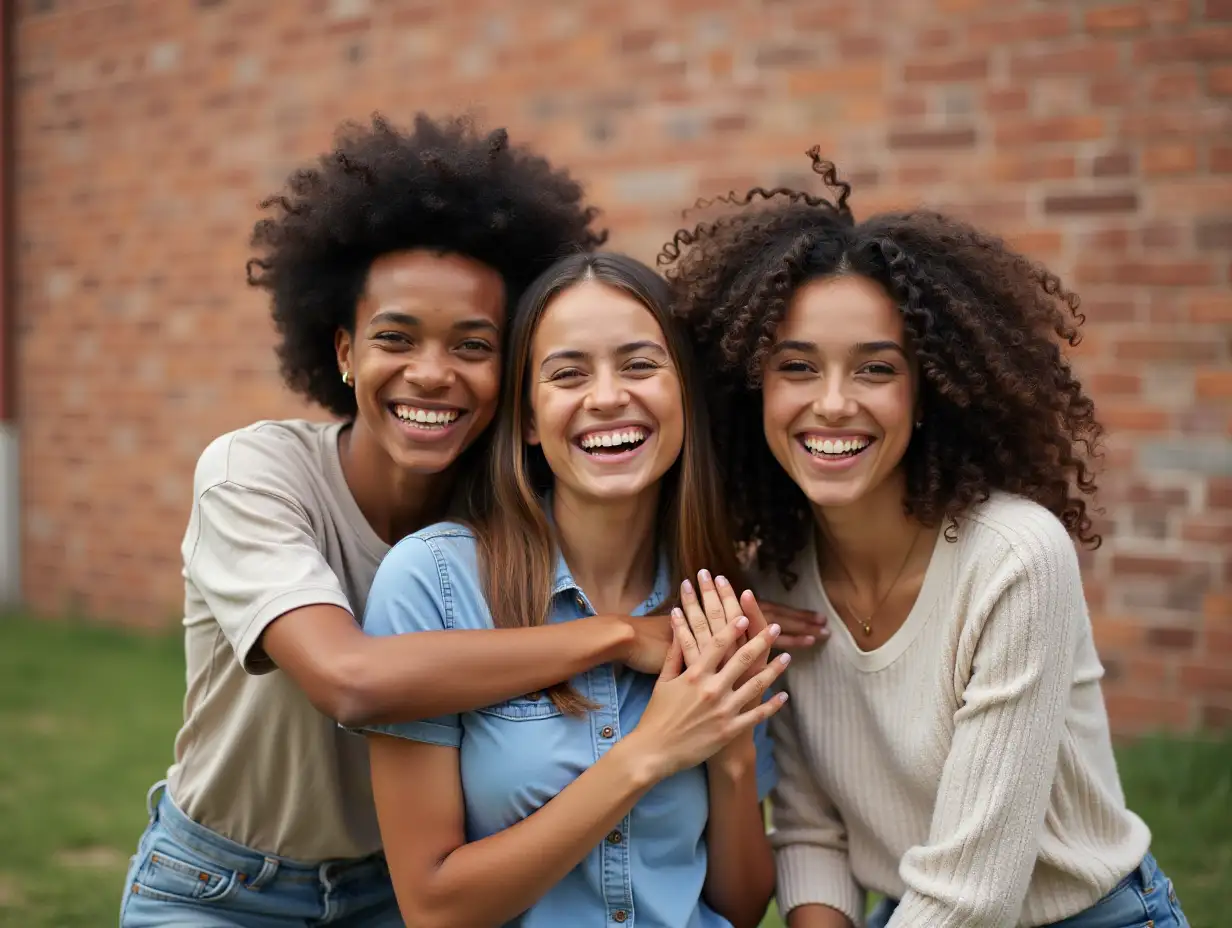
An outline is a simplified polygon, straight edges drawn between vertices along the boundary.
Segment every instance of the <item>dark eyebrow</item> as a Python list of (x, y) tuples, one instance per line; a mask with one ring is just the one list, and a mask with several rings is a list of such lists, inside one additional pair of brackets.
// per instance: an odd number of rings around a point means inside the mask
[[(376, 313), (369, 321), (368, 325), (392, 324), (410, 327), (418, 327), (422, 321), (417, 317), (399, 310), (386, 310)], [(488, 330), (499, 334), (499, 328), (490, 320), (478, 318), (459, 321), (452, 326), (453, 330), (467, 331)]]
[(906, 352), (902, 346), (895, 342), (890, 340), (877, 341), (860, 343), (853, 346), (850, 353), (853, 355), (862, 354), (873, 354), (884, 351), (894, 351), (906, 358)]
[(656, 342), (651, 340), (644, 340), (628, 343), (620, 346), (617, 350), (617, 354), (628, 354), (636, 351), (650, 349), (666, 354), (666, 350), (663, 346)]
[(811, 342), (796, 340), (783, 340), (775, 344), (769, 354), (772, 356), (785, 351), (793, 351), (805, 353), (815, 353), (817, 350), (817, 345)]
[[(902, 346), (891, 340), (858, 343), (852, 346), (849, 352), (850, 355), (861, 355), (872, 354), (884, 351), (894, 351), (906, 358), (906, 352)], [(775, 344), (771, 351), (771, 356), (786, 351), (792, 351), (804, 353), (815, 353), (818, 349), (816, 343), (797, 340), (784, 340)]]
[(553, 352), (546, 356), (541, 364), (541, 369), (547, 366), (549, 362), (563, 360), (583, 360), (588, 357), (587, 353), (574, 349), (566, 349)]

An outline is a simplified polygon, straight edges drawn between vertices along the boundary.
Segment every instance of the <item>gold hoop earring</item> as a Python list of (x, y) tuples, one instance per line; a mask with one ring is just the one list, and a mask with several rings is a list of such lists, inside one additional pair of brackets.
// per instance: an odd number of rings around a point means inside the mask
[(347, 371), (343, 371), (341, 375), (341, 379), (344, 385), (351, 386), (350, 373)]

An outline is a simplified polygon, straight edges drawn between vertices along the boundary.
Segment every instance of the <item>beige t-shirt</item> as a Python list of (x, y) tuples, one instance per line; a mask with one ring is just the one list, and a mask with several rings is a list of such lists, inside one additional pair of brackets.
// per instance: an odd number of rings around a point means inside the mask
[(183, 543), (187, 680), (184, 723), (177, 737), (168, 788), (174, 803), (193, 820), (234, 841), (260, 851), (301, 861), (365, 857), (381, 848), (372, 797), (365, 741), (318, 712), (291, 679), (274, 667), (256, 643), (267, 625), (288, 611), (313, 604), (334, 604), (360, 617), (377, 567), (389, 548), (367, 523), (344, 480), (338, 452), (339, 425), (290, 420), (261, 422), (215, 439), (202, 454), (195, 471), (193, 508)]
[(754, 587), (765, 599), (829, 614), (833, 637), (826, 647), (799, 655), (785, 676), (791, 702), (770, 722), (781, 779), (772, 800), (780, 912), (815, 902), (837, 908), (860, 926), (867, 889), (902, 900), (889, 928), (1013, 928), (1051, 924), (1089, 907), (1139, 864), (1151, 843), (1147, 825), (1125, 807), (1099, 682), (1103, 672), (1095, 649), (1074, 545), (1055, 516), (1029, 500), (998, 493), (966, 514), (952, 543), (939, 536), (917, 601), (900, 629), (878, 650), (862, 652), (826, 597), (811, 544), (793, 568), (800, 580), (788, 591), (771, 575)]

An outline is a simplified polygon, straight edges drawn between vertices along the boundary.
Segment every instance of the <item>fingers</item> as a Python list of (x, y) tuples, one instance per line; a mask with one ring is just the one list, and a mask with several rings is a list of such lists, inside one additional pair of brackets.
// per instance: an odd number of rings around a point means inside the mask
[(750, 638), (719, 671), (717, 678), (724, 689), (731, 689), (758, 662), (768, 653), (775, 640), (781, 631), (777, 625), (771, 625), (759, 634)]
[(716, 576), (713, 583), (718, 601), (724, 617), (724, 622), (734, 621), (738, 616), (745, 614), (736, 591), (726, 577)]
[(735, 619), (739, 614), (739, 609), (729, 616), (726, 612), (724, 604), (718, 592), (713, 578), (707, 570), (700, 570), (697, 576), (697, 590), (700, 595), (702, 607), (708, 623), (711, 635), (717, 634), (719, 630)]
[(787, 668), (791, 660), (790, 654), (781, 654), (769, 663), (759, 672), (748, 680), (735, 691), (734, 696), (739, 705), (748, 705), (755, 701), (760, 702), (762, 696)]
[(826, 640), (830, 634), (827, 617), (820, 613), (813, 613), (774, 603), (759, 603), (767, 621), (779, 624), (784, 634), (776, 646), (782, 649), (807, 648)]
[(685, 667), (692, 667), (699, 663), (702, 653), (694, 632), (680, 608), (674, 608), (671, 612), (671, 619), (673, 635), (673, 643), (681, 650)]
[[(696, 666), (699, 672), (713, 673), (725, 656), (745, 632), (748, 627), (749, 620), (745, 616), (741, 616), (723, 628), (701, 649), (701, 658)], [(730, 689), (739, 674), (724, 685)], [(726, 665), (729, 666), (734, 662), (729, 660)]]
[[(738, 735), (755, 727), (770, 718), (782, 708), (788, 700), (788, 693), (781, 692), (743, 712), (735, 719), (734, 734)], [(763, 673), (773, 670), (775, 661)]]
[(674, 634), (672, 641), (669, 647), (658, 679), (662, 681), (672, 680), (679, 676), (683, 669), (682, 664), (682, 648), (680, 639)]
[(690, 627), (699, 648), (704, 649), (718, 629), (717, 627), (712, 630), (709, 620), (703, 608), (692, 583), (687, 580), (681, 584), (681, 608)]
[(749, 632), (750, 636), (758, 634), (769, 625), (752, 591), (746, 590), (739, 599), (740, 612), (750, 619)]

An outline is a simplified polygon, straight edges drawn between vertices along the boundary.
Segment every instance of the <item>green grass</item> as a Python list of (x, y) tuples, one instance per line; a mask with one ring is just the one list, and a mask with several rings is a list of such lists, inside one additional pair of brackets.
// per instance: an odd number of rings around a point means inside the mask
[[(180, 636), (144, 636), (73, 624), (41, 623), (0, 616), (0, 926), (19, 928), (93, 928), (115, 924), (125, 868), (145, 822), (144, 790), (166, 771), (183, 695), (183, 660)], [(1144, 740), (1119, 750), (1121, 770), (1132, 807), (1148, 821), (1155, 833), (1155, 853), (1174, 881), (1194, 928), (1214, 928), (1225, 923), (1226, 891), (1232, 884), (1232, 741), (1161, 739)], [(763, 928), (781, 924), (771, 913)]]

